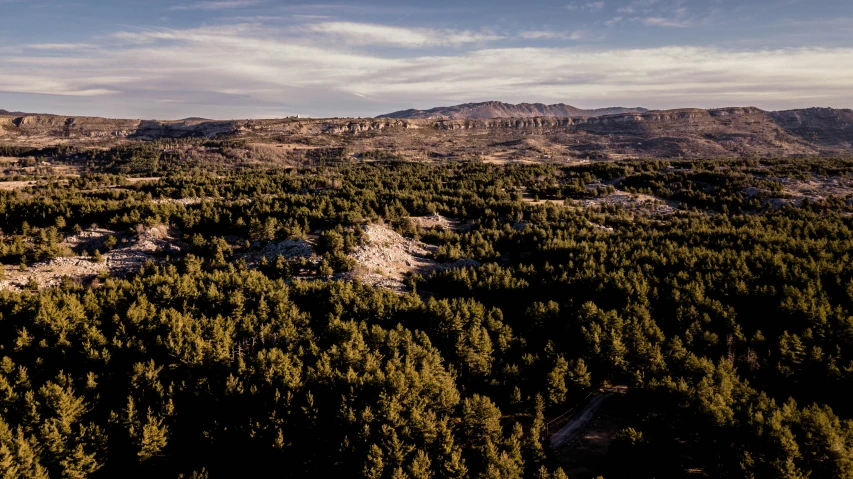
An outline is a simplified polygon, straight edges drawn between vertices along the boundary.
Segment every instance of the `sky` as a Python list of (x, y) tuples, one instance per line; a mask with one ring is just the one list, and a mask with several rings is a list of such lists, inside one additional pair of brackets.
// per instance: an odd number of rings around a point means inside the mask
[(345, 1), (328, 3), (264, 0), (0, 0), (0, 109), (120, 118), (175, 119), (193, 116), (220, 119), (281, 117), (295, 115), (317, 117), (372, 116), (408, 108), (425, 108), (481, 101), (564, 103), (583, 108), (618, 106), (656, 108), (751, 106), (772, 110), (822, 106), (853, 108), (853, 0), (513, 0)]

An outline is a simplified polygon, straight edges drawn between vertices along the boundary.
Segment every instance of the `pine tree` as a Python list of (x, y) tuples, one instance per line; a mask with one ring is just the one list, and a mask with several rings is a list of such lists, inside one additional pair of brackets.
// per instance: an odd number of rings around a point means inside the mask
[(431, 465), (431, 461), (428, 456), (424, 451), (420, 450), (416, 453), (415, 457), (409, 467), (409, 476), (413, 479), (428, 479), (432, 476)]
[(541, 394), (537, 394), (535, 398), (535, 411), (534, 418), (528, 433), (527, 449), (529, 461), (534, 464), (542, 464), (545, 459), (545, 449), (542, 442), (543, 437), (546, 435), (545, 426), (544, 409), (545, 407), (544, 400)]
[(470, 442), (475, 449), (485, 453), (488, 444), (496, 444), (500, 442), (501, 430), (500, 419), (501, 415), (500, 411), (494, 403), (487, 397), (476, 394), (470, 398), (466, 398), (463, 404), (463, 424)]
[(168, 427), (162, 424), (162, 419), (154, 417), (149, 410), (146, 422), (142, 427), (141, 435), (139, 438), (139, 451), (137, 454), (141, 461), (145, 461), (159, 454), (166, 447), (168, 440)]
[(553, 478), (554, 479), (569, 479), (567, 475), (563, 470), (563, 469), (558, 467), (554, 472), (552, 476)]
[(585, 362), (581, 359), (578, 359), (571, 362), (570, 369), (568, 373), (568, 377), (573, 386), (577, 389), (583, 390), (591, 387), (591, 375), (587, 369)]
[(376, 444), (372, 444), (369, 449), (368, 455), (365, 463), (364, 476), (368, 479), (379, 479), (382, 477), (384, 469), (384, 464), (382, 450)]
[(555, 366), (549, 374), (548, 377), (548, 393), (551, 404), (558, 405), (564, 403), (568, 392), (568, 388), (566, 384), (566, 378), (568, 374), (568, 363), (563, 356), (557, 358)]
[(462, 451), (459, 445), (455, 444), (454, 438), (448, 424), (447, 418), (438, 422), (437, 429), (437, 442), (440, 453), (441, 468), (440, 466), (441, 475), (449, 479), (461, 479), (468, 476), (468, 471), (462, 456)]

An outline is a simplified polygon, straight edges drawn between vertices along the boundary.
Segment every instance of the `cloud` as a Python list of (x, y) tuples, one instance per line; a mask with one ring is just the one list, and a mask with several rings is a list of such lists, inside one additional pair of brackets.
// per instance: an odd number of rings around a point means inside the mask
[(24, 45), (24, 48), (39, 50), (52, 50), (56, 51), (75, 50), (96, 48), (96, 46), (92, 44), (78, 43), (47, 43), (43, 44), (32, 44)]
[(687, 28), (693, 25), (691, 21), (675, 18), (653, 17), (645, 17), (643, 18), (634, 18), (631, 20), (638, 21), (647, 26), (659, 27), (682, 28)]
[(472, 43), (480, 43), (503, 38), (495, 34), (466, 31), (426, 29), (422, 28), (406, 28), (379, 24), (346, 22), (324, 22), (311, 24), (306, 27), (310, 32), (336, 36), (350, 44), (363, 45), (382, 45), (406, 47), (420, 47), (458, 45)]
[(686, 28), (706, 23), (709, 18), (703, 18), (696, 12), (692, 12), (685, 6), (686, 0), (668, 0), (664, 2), (660, 0), (635, 0), (628, 5), (617, 9), (617, 13), (625, 15), (631, 14), (630, 20), (643, 25), (652, 27), (675, 28)]
[(184, 5), (178, 5), (170, 7), (169, 10), (175, 11), (198, 10), (212, 10), (235, 9), (250, 7), (261, 4), (262, 0), (225, 0), (223, 1), (202, 1)]
[(573, 2), (567, 5), (566, 8), (571, 11), (584, 10), (599, 10), (605, 7), (605, 1), (593, 1), (580, 4), (577, 2)]
[(584, 36), (582, 31), (565, 32), (561, 31), (539, 30), (535, 30), (533, 31), (522, 31), (517, 36), (522, 39), (533, 40), (561, 39), (576, 40), (581, 40)]
[[(388, 105), (481, 100), (495, 97), (509, 101), (558, 101), (600, 106), (603, 93), (609, 103), (662, 108), (680, 106), (723, 106), (747, 103), (765, 107), (791, 107), (815, 104), (853, 107), (849, 78), (853, 75), (853, 48), (808, 48), (741, 50), (687, 47), (636, 48), (540, 47), (521, 46), (485, 49), (474, 37), (489, 34), (455, 32), (456, 40), (440, 40), (438, 32), (359, 24), (338, 23), (318, 29), (295, 32), (249, 24), (223, 25), (191, 29), (161, 29), (121, 32), (87, 50), (45, 50), (45, 55), (28, 55), (26, 49), (0, 51), (0, 91), (87, 98), (85, 105), (124, 108), (111, 114), (134, 117), (143, 112), (151, 116), (191, 116), (199, 105), (224, 105), (230, 116), (255, 116), (273, 111), (293, 111), (313, 115), (381, 113)], [(407, 55), (360, 47), (354, 38), (366, 34), (369, 45), (436, 46), (421, 55), (417, 49)], [(552, 37), (559, 33), (532, 31), (517, 35), (515, 42)], [(354, 41), (346, 48), (328, 40), (330, 34)], [(403, 39), (387, 39), (390, 34), (403, 35)], [(458, 46), (460, 41), (469, 48), (439, 48)]]
[[(633, 0), (627, 8), (634, 9), (641, 9), (639, 10), (647, 9), (655, 5), (659, 4), (662, 0)], [(681, 3), (681, 0), (673, 0), (677, 3)]]

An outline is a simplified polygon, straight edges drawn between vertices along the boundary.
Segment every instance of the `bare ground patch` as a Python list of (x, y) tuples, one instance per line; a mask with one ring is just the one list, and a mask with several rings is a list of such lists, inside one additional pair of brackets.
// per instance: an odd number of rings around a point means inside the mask
[(660, 216), (672, 214), (680, 206), (677, 202), (665, 200), (654, 196), (641, 194), (634, 194), (621, 191), (616, 191), (615, 193), (594, 198), (575, 200), (571, 200), (573, 204), (585, 207), (600, 207), (606, 205), (617, 205), (636, 212), (648, 214), (654, 216)]
[(114, 231), (98, 227), (96, 224), (76, 234), (66, 237), (62, 244), (69, 247), (74, 251), (80, 253), (84, 251), (92, 251), (96, 249), (104, 251), (104, 243), (108, 237), (116, 235)]
[(158, 181), (162, 178), (160, 177), (128, 177), (127, 180), (130, 184), (145, 182), (154, 182)]
[(437, 270), (477, 265), (476, 261), (463, 259), (452, 263), (439, 263), (431, 258), (437, 248), (402, 236), (384, 225), (373, 224), (362, 227), (366, 238), (366, 243), (356, 248), (350, 255), (359, 265), (355, 270), (344, 275), (346, 279), (357, 279), (364, 283), (401, 292), (405, 291), (404, 278), (411, 273), (427, 275)]
[(164, 225), (140, 229), (133, 238), (124, 238), (120, 246), (101, 255), (101, 261), (97, 261), (87, 252), (102, 246), (107, 237), (115, 235), (112, 231), (94, 228), (68, 238), (63, 244), (79, 254), (75, 256), (53, 258), (32, 264), (23, 269), (7, 266), (4, 279), (0, 283), (0, 289), (25, 289), (34, 279), (39, 288), (54, 286), (60, 283), (64, 277), (83, 282), (92, 280), (100, 274), (107, 274), (120, 277), (137, 270), (148, 261), (161, 262), (169, 255), (180, 253), (184, 246), (176, 232)]
[(806, 201), (813, 202), (824, 200), (830, 197), (848, 198), (848, 202), (853, 200), (853, 180), (841, 177), (832, 177), (820, 175), (813, 175), (810, 179), (805, 179), (782, 177), (783, 178), (772, 177), (768, 178), (782, 184), (782, 192), (775, 192), (765, 189), (754, 187), (745, 188), (743, 192), (750, 198), (759, 198), (763, 206), (769, 206), (774, 209), (787, 205), (798, 207), (802, 206)]
[(265, 244), (258, 242), (253, 243), (250, 251), (240, 257), (246, 260), (249, 266), (257, 266), (259, 262), (263, 259), (269, 262), (276, 262), (280, 256), (287, 261), (296, 261), (304, 258), (310, 262), (316, 264), (320, 262), (321, 258), (315, 253), (315, 245), (311, 240), (303, 239), (289, 239), (282, 241), (272, 241)]
[(580, 199), (536, 199), (526, 189), (522, 189), (522, 201), (534, 205), (554, 204), (562, 206), (571, 206), (587, 208), (595, 208), (607, 205), (616, 205), (638, 213), (642, 213), (654, 216), (660, 216), (672, 214), (679, 206), (678, 202), (667, 200), (650, 195), (631, 193), (618, 190), (613, 193), (597, 197)]
[(541, 205), (551, 203), (551, 204), (566, 205), (566, 200), (562, 199), (538, 199), (529, 192), (526, 187), (522, 187), (521, 190), (522, 196), (522, 200), (527, 203), (534, 205)]
[(43, 288), (58, 285), (64, 277), (79, 281), (88, 281), (100, 274), (108, 272), (110, 268), (103, 262), (96, 262), (90, 257), (84, 256), (54, 258), (33, 264), (22, 270), (16, 267), (6, 266), (5, 277), (0, 283), (0, 289), (8, 289), (21, 290), (27, 288), (31, 281), (35, 280), (39, 288)]
[(473, 222), (464, 222), (436, 214), (418, 217), (409, 217), (409, 219), (414, 225), (424, 229), (443, 229), (458, 232), (470, 230), (473, 226)]
[(500, 152), (492, 155), (485, 155), (481, 157), (482, 162), (488, 164), (498, 165), (517, 164), (536, 164), (536, 161), (532, 160), (507, 157), (502, 156)]
[(151, 200), (156, 204), (161, 204), (170, 203), (179, 204), (184, 206), (188, 206), (198, 204), (205, 200), (209, 200), (212, 198), (191, 197), (193, 198), (162, 198)]
[(38, 182), (30, 180), (28, 181), (0, 181), (0, 190), (10, 191), (14, 190), (21, 189), (36, 185)]
[(853, 194), (853, 180), (839, 177), (815, 176), (808, 180), (804, 180), (788, 178), (779, 178), (778, 181), (784, 185), (783, 193), (791, 196), (795, 204), (799, 205), (806, 201), (816, 201), (823, 200), (831, 196), (846, 197)]

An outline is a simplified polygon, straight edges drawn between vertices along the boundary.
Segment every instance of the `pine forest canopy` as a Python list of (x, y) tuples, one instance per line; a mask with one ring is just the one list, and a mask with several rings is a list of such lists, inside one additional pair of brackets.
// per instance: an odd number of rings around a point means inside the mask
[[(0, 292), (0, 469), (5, 477), (307, 477), (434, 478), (695, 477), (853, 477), (853, 410), (844, 393), (853, 383), (853, 161), (842, 159), (647, 160), (528, 165), (438, 161), (414, 163), (379, 155), (354, 160), (338, 150), (288, 164), (233, 143), (180, 143), (132, 143), (110, 150), (3, 147), (7, 177), (0, 184), (4, 288)], [(627, 392), (604, 407), (614, 427), (606, 458), (581, 471), (551, 449), (545, 424), (605, 385), (627, 385)], [(433, 269), (405, 274), (400, 292), (353, 279), (377, 274), (361, 262), (370, 240), (365, 225), (380, 225), (405, 245), (419, 244)], [(123, 273), (113, 268), (147, 242), (174, 242)], [(84, 271), (53, 284), (38, 283), (47, 265)], [(57, 175), (57, 167), (80, 168), (81, 177)], [(304, 255), (283, 254), (295, 244), (309, 249)], [(427, 226), (424, 217), (446, 219), (446, 226)], [(159, 175), (143, 181), (128, 175)]]

